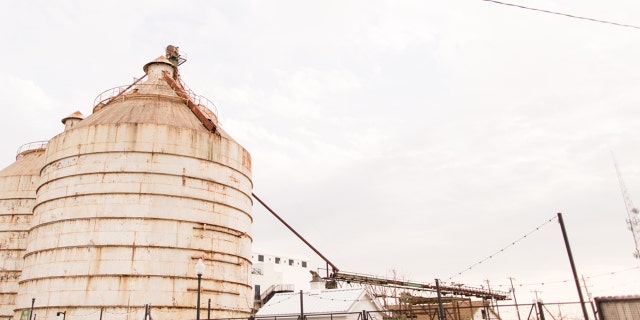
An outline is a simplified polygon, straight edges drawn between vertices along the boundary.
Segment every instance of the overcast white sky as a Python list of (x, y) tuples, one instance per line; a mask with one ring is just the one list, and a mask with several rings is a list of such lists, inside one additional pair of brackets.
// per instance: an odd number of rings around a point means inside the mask
[[(562, 212), (566, 223), (579, 274), (585, 276), (594, 296), (640, 294), (640, 260), (632, 258), (635, 243), (625, 224), (626, 214), (611, 155), (614, 151), (632, 198), (640, 204), (640, 31), (509, 7), (479, 0), (426, 1), (102, 1), (0, 1), (0, 61), (0, 165), (10, 165), (20, 144), (49, 139), (63, 130), (60, 119), (77, 110), (88, 116), (98, 93), (143, 75), (142, 65), (160, 55), (168, 44), (178, 45), (189, 60), (181, 68), (182, 77), (192, 89), (217, 103), (222, 126), (253, 155), (254, 191), (343, 271), (384, 275), (395, 269), (406, 279), (430, 283), (435, 278), (478, 286), (489, 278), (492, 288), (507, 289), (508, 277), (514, 277), (519, 301), (530, 302), (536, 289), (545, 301), (578, 301), (559, 226), (555, 220), (501, 254), (450, 280), (451, 276), (481, 260)], [(640, 2), (629, 0), (515, 1), (511, 3), (640, 26)], [(254, 247), (259, 251), (318, 259), (256, 202), (254, 209)]]

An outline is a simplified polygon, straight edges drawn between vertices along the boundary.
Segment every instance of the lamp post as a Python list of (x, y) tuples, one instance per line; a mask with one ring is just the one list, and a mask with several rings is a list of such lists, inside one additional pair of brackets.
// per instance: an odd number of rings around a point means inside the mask
[(30, 311), (29, 315), (29, 319), (31, 320), (32, 319), (33, 311), (35, 300), (35, 298), (32, 298), (32, 302)]
[(62, 315), (63, 316), (63, 320), (65, 320), (66, 316), (66, 311), (60, 311), (62, 312), (57, 312), (56, 316), (57, 315), (58, 316)]
[(195, 269), (196, 267), (196, 273), (198, 277), (198, 282), (197, 303), (197, 315), (196, 320), (200, 320), (200, 299), (201, 283), (201, 279), (204, 272), (205, 266), (201, 258), (200, 258), (197, 263)]

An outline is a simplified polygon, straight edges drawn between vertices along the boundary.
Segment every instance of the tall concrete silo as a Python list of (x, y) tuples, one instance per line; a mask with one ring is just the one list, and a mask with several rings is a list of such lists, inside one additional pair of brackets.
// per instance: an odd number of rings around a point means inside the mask
[(13, 317), (15, 305), (15, 300), (18, 290), (18, 282), (22, 267), (22, 258), (27, 245), (28, 234), (31, 224), (32, 210), (34, 206), (36, 197), (36, 191), (40, 178), (40, 170), (43, 164), (46, 141), (40, 141), (27, 144), (20, 147), (15, 162), (0, 171), (0, 319), (6, 320)]
[(35, 296), (34, 313), (49, 320), (64, 309), (68, 318), (90, 317), (97, 319), (99, 313), (110, 319), (142, 319), (145, 315), (145, 304), (150, 304), (153, 317), (167, 319), (196, 319), (197, 281), (195, 266), (200, 257), (207, 266), (202, 278), (201, 305), (204, 316), (211, 298), (212, 317), (243, 317), (249, 315), (252, 304), (250, 281), (251, 213), (251, 161), (249, 153), (217, 125), (217, 117), (206, 106), (206, 100), (196, 96), (185, 87), (177, 74), (177, 64), (162, 56), (143, 66), (147, 79), (115, 91), (111, 96), (99, 101), (92, 114), (49, 141), (33, 214), (33, 222), (25, 255), (15, 317), (28, 308)]

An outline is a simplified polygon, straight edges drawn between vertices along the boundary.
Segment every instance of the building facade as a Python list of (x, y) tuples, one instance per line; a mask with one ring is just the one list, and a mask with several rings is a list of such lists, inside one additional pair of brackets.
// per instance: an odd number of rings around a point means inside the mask
[(283, 255), (277, 255), (255, 252), (251, 255), (252, 267), (252, 273), (253, 295), (257, 308), (264, 304), (273, 294), (281, 292), (290, 292), (302, 290), (309, 290), (309, 282), (311, 279), (311, 267), (307, 259), (299, 258), (287, 257)]

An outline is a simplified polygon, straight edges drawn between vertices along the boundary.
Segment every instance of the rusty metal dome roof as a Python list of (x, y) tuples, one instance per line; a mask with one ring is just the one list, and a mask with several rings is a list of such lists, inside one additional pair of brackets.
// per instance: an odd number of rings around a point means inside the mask
[(84, 119), (84, 115), (79, 111), (78, 111), (73, 112), (73, 113), (66, 117), (61, 120), (61, 121), (64, 125), (66, 121), (70, 119), (77, 119), (81, 120)]
[(148, 63), (143, 66), (143, 71), (146, 73), (148, 73), (148, 67), (152, 64), (160, 63), (169, 65), (173, 67), (175, 67), (173, 63), (167, 58), (164, 56), (160, 56)]

